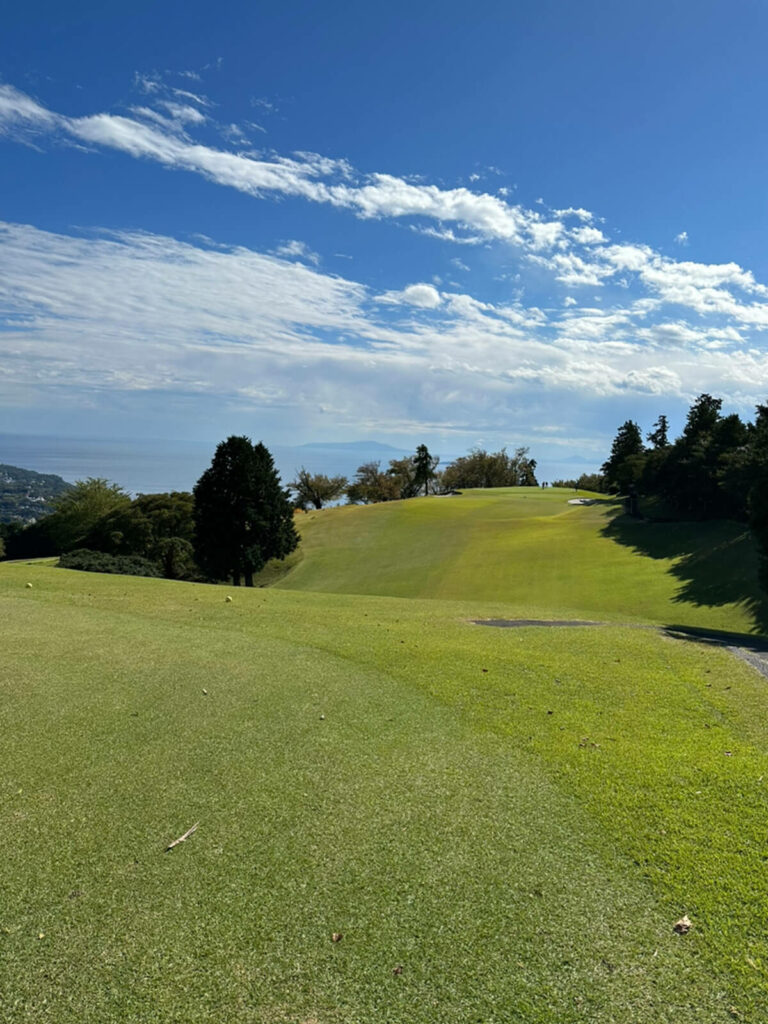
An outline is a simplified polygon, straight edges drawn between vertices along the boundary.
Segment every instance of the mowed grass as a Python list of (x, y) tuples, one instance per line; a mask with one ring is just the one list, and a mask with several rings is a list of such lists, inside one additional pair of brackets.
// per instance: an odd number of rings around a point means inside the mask
[[(768, 1020), (767, 690), (765, 680), (726, 651), (619, 624), (600, 628), (496, 630), (471, 624), (470, 619), (507, 615), (519, 605), (223, 588), (91, 575), (19, 563), (0, 565), (3, 656), (0, 665), (0, 1020), (14, 1022), (433, 1022), (755, 1022)], [(675, 935), (672, 924), (686, 912), (694, 923), (688, 936)], [(198, 832), (168, 854), (164, 848), (197, 821)]]
[(735, 523), (643, 523), (623, 516), (620, 502), (603, 498), (588, 506), (568, 505), (573, 490), (516, 488), (465, 492), (460, 496), (419, 499), (360, 507), (345, 507), (298, 515), (297, 524), (302, 536), (302, 551), (290, 572), (274, 584), (283, 589), (504, 602), (523, 617), (590, 618), (612, 621), (654, 622), (742, 632), (767, 631), (768, 617), (756, 576), (757, 555), (746, 527)]

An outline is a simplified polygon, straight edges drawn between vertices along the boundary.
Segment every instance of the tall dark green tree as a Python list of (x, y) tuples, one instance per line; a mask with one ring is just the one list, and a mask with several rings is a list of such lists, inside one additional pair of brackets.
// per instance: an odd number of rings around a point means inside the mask
[(245, 436), (231, 436), (217, 447), (211, 466), (201, 477), (194, 488), (194, 547), (197, 564), (213, 579), (230, 578), (236, 587), (243, 577), (246, 586), (253, 586), (253, 576), (272, 558), (282, 559), (297, 547), (299, 538), (294, 526), (292, 506), (287, 489), (283, 489), (270, 452), (262, 443), (254, 444)]
[(414, 471), (414, 483), (417, 493), (423, 488), (424, 494), (428, 496), (429, 490), (430, 482), (435, 479), (437, 467), (439, 463), (439, 456), (432, 456), (426, 445), (420, 444), (417, 448), (413, 461)]
[(669, 429), (667, 416), (662, 414), (658, 418), (654, 424), (652, 430), (646, 434), (646, 440), (650, 443), (651, 447), (646, 453), (640, 481), (640, 491), (645, 494), (659, 493), (664, 488), (665, 471), (671, 448), (671, 444), (669, 440)]
[(760, 553), (759, 575), (763, 588), (768, 590), (768, 405), (758, 405), (755, 422), (750, 431), (750, 485), (748, 495), (748, 511), (750, 525)]
[(613, 442), (610, 455), (601, 469), (610, 490), (620, 493), (626, 493), (635, 486), (642, 473), (645, 453), (640, 427), (634, 421), (626, 420), (619, 429)]
[(668, 420), (666, 415), (661, 414), (653, 425), (654, 429), (646, 435), (648, 442), (650, 442), (654, 449), (664, 449), (668, 448), (670, 443), (668, 437)]
[(689, 410), (681, 440), (691, 447), (696, 444), (706, 440), (711, 434), (718, 422), (722, 405), (722, 399), (718, 399), (704, 392), (694, 402)]
[[(697, 519), (725, 518), (739, 515), (739, 506), (744, 509), (744, 496), (739, 494), (740, 463), (748, 441), (749, 431), (736, 414), (721, 417), (722, 400), (703, 393), (694, 402), (689, 410), (682, 435), (670, 448), (660, 479), (660, 490), (680, 515)], [(727, 478), (727, 487), (722, 485)]]

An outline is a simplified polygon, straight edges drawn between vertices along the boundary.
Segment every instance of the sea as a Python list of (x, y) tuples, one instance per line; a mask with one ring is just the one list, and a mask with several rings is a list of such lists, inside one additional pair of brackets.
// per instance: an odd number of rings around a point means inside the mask
[[(35, 435), (0, 434), (0, 463), (44, 473), (56, 474), (70, 483), (96, 476), (120, 485), (131, 494), (190, 490), (210, 464), (217, 442), (152, 439), (104, 439)], [(287, 485), (302, 466), (313, 473), (353, 477), (358, 466), (368, 461), (380, 461), (385, 467), (389, 460), (407, 454), (405, 450), (375, 442), (362, 442), (289, 446), (268, 446), (283, 483)]]
[[(0, 463), (44, 473), (53, 473), (70, 482), (97, 476), (118, 484), (132, 494), (190, 490), (211, 462), (217, 442), (156, 439), (108, 439), (0, 433)], [(415, 446), (408, 450), (369, 440), (339, 443), (321, 442), (294, 446), (268, 445), (283, 483), (287, 486), (301, 467), (315, 473), (353, 477), (358, 466), (366, 462), (380, 461), (384, 468), (391, 459), (414, 453)], [(571, 458), (564, 461), (540, 461), (537, 470), (538, 480), (568, 479), (596, 469), (587, 459)], [(464, 452), (441, 453), (441, 465), (445, 465)]]

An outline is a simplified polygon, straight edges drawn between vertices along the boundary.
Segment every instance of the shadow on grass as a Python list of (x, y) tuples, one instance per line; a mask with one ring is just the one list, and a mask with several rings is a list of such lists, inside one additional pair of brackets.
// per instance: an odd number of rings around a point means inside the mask
[[(758, 557), (750, 531), (745, 525), (731, 521), (685, 522), (658, 522), (635, 519), (624, 514), (620, 504), (616, 503), (605, 512), (606, 522), (602, 530), (603, 536), (644, 556), (661, 560), (673, 560), (667, 571), (681, 583), (673, 601), (703, 607), (715, 607), (732, 604), (742, 607), (752, 617), (754, 633), (768, 634), (768, 596), (761, 591), (757, 576)], [(743, 647), (741, 640), (733, 640)]]
[(768, 637), (757, 636), (750, 634), (720, 630), (715, 630), (679, 625), (666, 625), (663, 629), (664, 633), (674, 639), (721, 647), (738, 647), (759, 654), (768, 654)]

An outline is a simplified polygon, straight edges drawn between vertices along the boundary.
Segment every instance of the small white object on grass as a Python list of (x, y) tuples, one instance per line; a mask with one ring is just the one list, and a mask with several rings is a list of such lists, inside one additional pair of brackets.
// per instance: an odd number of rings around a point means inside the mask
[(33, 586), (34, 585), (30, 582), (27, 582), (25, 586), (27, 587), (25, 588), (32, 588)]
[(227, 603), (231, 603), (232, 601), (232, 597), (228, 595), (227, 595), (225, 599), (226, 604)]
[(320, 717), (320, 720), (325, 720), (325, 716), (326, 715), (322, 714), (318, 717)]

